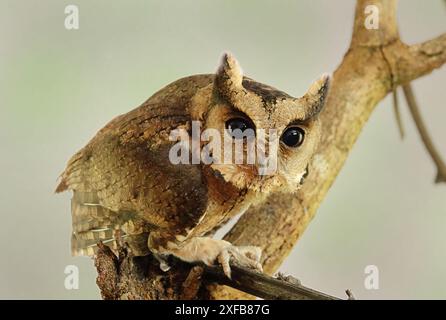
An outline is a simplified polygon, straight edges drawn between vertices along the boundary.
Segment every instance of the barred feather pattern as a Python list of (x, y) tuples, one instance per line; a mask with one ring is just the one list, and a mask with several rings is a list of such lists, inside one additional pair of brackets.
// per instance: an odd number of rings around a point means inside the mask
[(97, 253), (98, 248), (97, 244), (101, 242), (116, 251), (119, 244), (126, 243), (131, 247), (135, 255), (144, 255), (148, 253), (147, 244), (148, 233), (140, 225), (134, 224), (138, 219), (136, 215), (130, 212), (115, 212), (101, 205), (95, 192), (86, 192), (74, 191), (71, 203), (72, 223), (71, 250), (73, 256), (92, 256)]

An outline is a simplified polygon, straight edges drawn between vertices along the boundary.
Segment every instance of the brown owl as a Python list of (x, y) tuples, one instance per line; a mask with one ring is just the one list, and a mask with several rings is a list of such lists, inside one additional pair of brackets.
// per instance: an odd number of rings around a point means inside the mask
[(225, 53), (216, 74), (195, 75), (175, 81), (156, 93), (139, 107), (114, 119), (98, 132), (90, 142), (70, 159), (55, 192), (72, 190), (71, 210), (72, 216), (72, 255), (94, 255), (99, 241), (114, 247), (119, 240), (126, 241), (135, 255), (145, 255), (150, 251), (160, 259), (171, 254), (185, 261), (201, 261), (209, 265), (219, 262), (230, 278), (230, 257), (235, 263), (261, 270), (259, 248), (251, 246), (237, 247), (226, 241), (211, 238), (212, 232), (231, 218), (246, 211), (250, 205), (260, 202), (273, 191), (294, 192), (300, 186), (310, 159), (315, 151), (320, 135), (318, 115), (323, 107), (329, 84), (329, 76), (324, 76), (313, 84), (303, 97), (295, 98), (283, 92), (242, 75), (241, 69), (232, 55)]

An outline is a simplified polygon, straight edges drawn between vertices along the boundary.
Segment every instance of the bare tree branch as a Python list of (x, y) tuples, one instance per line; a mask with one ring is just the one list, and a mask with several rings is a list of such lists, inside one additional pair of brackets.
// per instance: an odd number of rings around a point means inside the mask
[(410, 83), (403, 85), (403, 89), (407, 103), (421, 138), (426, 148), (437, 168), (437, 174), (435, 182), (437, 183), (446, 182), (446, 165), (442, 159), (440, 154), (435, 147), (430, 136), (420, 112), (419, 108), (414, 95), (412, 87)]
[[(424, 42), (420, 44), (413, 45), (409, 47), (409, 51), (412, 57), (412, 63), (401, 71), (405, 71), (406, 79), (403, 78), (403, 74), (399, 76), (405, 81), (409, 81), (411, 76), (417, 78), (421, 76), (430, 73), (434, 69), (438, 68), (443, 65), (446, 61), (446, 33), (444, 33), (439, 36), (431, 40)], [(411, 71), (408, 72), (409, 67)]]
[(209, 280), (228, 286), (264, 299), (302, 300), (340, 300), (340, 299), (329, 295), (304, 286), (299, 283), (287, 281), (269, 276), (243, 268), (236, 266), (232, 266), (232, 279), (227, 278), (220, 267), (216, 267), (212, 268), (208, 267), (205, 268), (205, 273), (209, 276)]
[[(227, 278), (220, 266), (210, 267), (203, 264), (197, 265), (187, 263), (173, 257), (170, 262), (172, 268), (168, 273), (160, 270), (158, 261), (151, 256), (139, 257), (133, 257), (127, 248), (120, 248), (117, 257), (110, 248), (100, 243), (98, 253), (94, 260), (98, 273), (97, 283), (101, 289), (101, 293), (104, 299), (153, 299), (156, 290), (156, 299), (193, 299), (202, 298), (200, 291), (203, 287), (217, 283), (235, 288), (264, 299), (311, 300), (338, 300), (340, 299), (302, 285), (292, 277), (281, 277), (276, 278), (238, 266), (232, 266), (232, 279)], [(163, 284), (168, 284), (169, 290), (164, 290)], [(144, 290), (148, 285), (150, 290)], [(170, 286), (175, 282), (175, 287)]]
[(200, 288), (202, 284), (202, 279), (204, 271), (204, 267), (196, 265), (198, 266), (193, 266), (189, 273), (189, 274), (186, 279), (182, 284), (183, 288), (181, 299), (184, 300), (188, 300), (195, 299), (197, 296)]
[(446, 33), (444, 33), (435, 38), (422, 43), (409, 46), (397, 40), (387, 46), (383, 47), (383, 52), (392, 70), (393, 80), (395, 85), (400, 85), (408, 83), (415, 79), (430, 73), (435, 69), (441, 67), (446, 61)]
[(397, 88), (394, 88), (392, 93), (393, 101), (393, 107), (396, 121), (400, 136), (401, 139), (404, 139), (405, 134), (404, 129), (403, 123), (402, 122), (399, 104), (398, 97), (398, 93)]
[(351, 290), (346, 290), (346, 294), (347, 294), (349, 300), (356, 300), (354, 295)]

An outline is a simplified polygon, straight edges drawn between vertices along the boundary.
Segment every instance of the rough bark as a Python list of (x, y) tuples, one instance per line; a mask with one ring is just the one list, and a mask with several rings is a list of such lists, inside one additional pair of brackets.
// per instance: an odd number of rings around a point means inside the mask
[[(230, 286), (264, 299), (323, 300), (338, 300), (340, 299), (304, 286), (299, 281), (291, 276), (280, 275), (276, 278), (251, 270), (242, 267), (232, 266), (232, 279), (228, 278), (220, 267), (216, 266), (210, 267), (203, 264), (195, 265), (187, 263), (173, 257), (169, 261), (170, 268), (169, 272), (163, 272), (159, 267), (158, 261), (151, 255), (140, 257), (134, 257), (126, 247), (120, 247), (117, 255), (108, 247), (99, 242), (99, 248), (95, 262), (98, 272), (97, 283), (100, 288), (103, 299), (110, 300), (134, 300), (149, 299), (166, 300), (179, 299), (183, 300), (206, 299), (210, 298), (207, 287), (214, 283)], [(347, 294), (349, 300), (351, 295)]]
[[(263, 249), (263, 265), (266, 273), (271, 274), (275, 272), (290, 252), (314, 216), (318, 208), (340, 170), (366, 122), (378, 103), (399, 85), (403, 85), (430, 72), (446, 62), (446, 33), (420, 44), (408, 45), (400, 41), (396, 19), (396, 0), (358, 0), (357, 4), (352, 38), (350, 46), (341, 63), (334, 73), (327, 103), (322, 115), (323, 134), (321, 144), (309, 168), (309, 174), (301, 190), (295, 195), (277, 193), (270, 196), (264, 204), (248, 210), (224, 238), (237, 245), (256, 245)], [(127, 274), (121, 272), (111, 276), (99, 271), (98, 283), (106, 299), (113, 289), (123, 292), (112, 298), (168, 298), (175, 299), (182, 296), (182, 285), (189, 274), (190, 266), (187, 270), (175, 268), (167, 274), (159, 276), (159, 270), (152, 270), (142, 278), (137, 278), (130, 267)], [(247, 294), (225, 286), (205, 283), (197, 292), (197, 298), (250, 298)], [(367, 5), (376, 5), (380, 10), (379, 30), (369, 30), (364, 27), (365, 16), (364, 9)], [(101, 259), (97, 259), (98, 267), (102, 265)], [(133, 293), (138, 290), (139, 297)], [(192, 297), (189, 292), (186, 297)]]

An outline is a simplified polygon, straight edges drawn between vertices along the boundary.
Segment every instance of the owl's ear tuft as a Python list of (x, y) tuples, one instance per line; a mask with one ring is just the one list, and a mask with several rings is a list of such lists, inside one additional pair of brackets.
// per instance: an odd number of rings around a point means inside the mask
[(316, 117), (322, 110), (325, 104), (326, 100), (329, 90), (331, 78), (328, 74), (324, 74), (316, 81), (312, 84), (306, 94), (302, 97), (305, 101), (308, 106), (305, 118), (310, 119)]
[(216, 74), (216, 85), (219, 91), (225, 96), (230, 95), (230, 93), (234, 91), (238, 91), (242, 86), (243, 74), (238, 62), (235, 58), (231, 53), (225, 52), (222, 57), (221, 62)]

